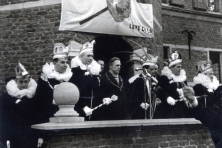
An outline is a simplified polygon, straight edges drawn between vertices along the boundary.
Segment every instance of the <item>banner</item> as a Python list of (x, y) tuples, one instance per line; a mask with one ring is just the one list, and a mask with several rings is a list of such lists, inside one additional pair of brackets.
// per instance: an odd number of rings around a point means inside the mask
[(153, 9), (151, 4), (137, 2), (136, 0), (62, 0), (62, 8), (60, 25), (59, 30), (67, 30), (74, 31), (89, 32), (109, 34), (113, 34), (127, 36), (136, 36), (140, 37), (153, 38), (154, 34), (153, 25)]

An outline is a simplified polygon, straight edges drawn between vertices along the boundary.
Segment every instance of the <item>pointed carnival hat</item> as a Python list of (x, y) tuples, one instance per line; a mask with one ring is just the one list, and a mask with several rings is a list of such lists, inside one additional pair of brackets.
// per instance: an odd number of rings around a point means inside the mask
[(80, 55), (85, 52), (90, 51), (88, 52), (93, 52), (93, 49), (95, 41), (94, 39), (93, 41), (84, 43), (80, 49), (80, 51), (79, 55)]
[(201, 61), (197, 62), (196, 66), (198, 73), (202, 73), (205, 74), (209, 72), (212, 72), (213, 68), (212, 70), (212, 62), (210, 61)]
[(182, 58), (180, 53), (176, 50), (172, 52), (170, 57), (169, 60), (169, 67), (171, 67), (182, 62)]
[(55, 43), (54, 47), (53, 58), (53, 59), (60, 58), (64, 58), (68, 56), (68, 47), (65, 47), (65, 45), (61, 43)]
[(16, 66), (15, 70), (16, 74), (16, 78), (24, 78), (25, 76), (29, 76), (29, 73), (28, 72), (23, 65), (19, 62), (18, 61), (18, 66)]

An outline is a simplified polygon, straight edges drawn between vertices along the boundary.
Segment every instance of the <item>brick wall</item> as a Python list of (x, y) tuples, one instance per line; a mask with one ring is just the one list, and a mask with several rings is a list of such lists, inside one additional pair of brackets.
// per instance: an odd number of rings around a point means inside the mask
[(212, 141), (208, 130), (204, 127), (200, 125), (190, 125), (176, 126), (170, 125), (172, 126), (152, 126), (148, 127), (144, 126), (140, 127), (129, 127), (98, 129), (85, 129), (84, 131), (80, 130), (76, 130), (72, 132), (64, 132), (64, 134), (61, 130), (58, 132), (51, 132), (45, 140), (47, 148), (68, 148), (73, 147), (80, 148), (78, 147), (99, 148), (150, 148), (196, 148), (200, 147), (209, 148), (215, 148)]
[[(0, 66), (0, 94), (2, 94), (5, 89), (5, 84), (4, 82), (5, 78), (15, 75), (14, 68), (19, 60), (22, 63), (36, 80), (38, 79), (37, 72), (41, 71), (42, 65), (51, 60), (51, 56), (53, 49), (54, 43), (60, 42), (68, 45), (70, 40), (74, 40), (80, 43), (83, 43), (93, 39), (103, 34), (88, 33), (68, 31), (59, 31), (60, 18), (61, 12), (61, 4), (57, 4), (55, 5), (51, 5), (31, 8), (27, 8), (15, 10), (5, 11), (0, 11), (0, 55), (1, 59)], [(131, 45), (133, 49), (139, 49), (139, 46), (129, 41), (130, 39), (135, 41), (142, 46), (153, 50), (148, 51), (155, 55), (161, 54), (162, 50), (162, 30), (158, 29), (159, 30), (155, 29), (155, 39), (151, 39), (134, 37), (124, 37), (125, 40)], [(154, 14), (159, 22), (161, 22), (161, 13), (160, 11), (161, 5), (160, 1), (152, 1), (148, 0), (147, 2), (153, 3), (154, 9)], [(21, 0), (14, 0), (17, 2), (21, 2)], [(8, 5), (11, 6), (13, 9), (13, 5)]]
[(0, 2), (0, 6), (1, 5), (14, 4), (21, 3), (35, 1), (39, 1), (37, 0), (1, 0)]
[[(182, 54), (183, 62), (183, 66), (187, 73), (188, 81), (192, 81), (196, 73), (195, 65), (197, 61), (204, 60), (208, 60), (207, 52), (209, 51), (204, 48), (213, 49), (219, 49), (222, 53), (222, 37), (220, 34), (220, 28), (222, 24), (222, 16), (217, 14), (211, 14), (206, 12), (190, 10), (192, 9), (192, 4), (185, 0), (186, 3), (185, 8), (171, 7), (167, 6), (163, 6), (162, 12), (163, 28), (164, 26), (163, 33), (163, 43), (165, 44), (178, 45), (185, 46), (178, 49)], [(191, 59), (189, 59), (188, 48), (188, 33), (182, 33), (183, 30), (194, 31), (196, 35), (193, 35), (193, 40), (191, 40)], [(172, 48), (173, 50), (178, 48)]]

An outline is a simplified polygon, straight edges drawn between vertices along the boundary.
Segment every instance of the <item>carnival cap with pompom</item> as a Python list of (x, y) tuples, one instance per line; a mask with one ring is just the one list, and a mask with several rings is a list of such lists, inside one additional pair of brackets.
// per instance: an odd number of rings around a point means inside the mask
[(94, 39), (93, 41), (84, 43), (80, 49), (80, 51), (79, 55), (83, 54), (85, 52), (90, 51), (88, 52), (93, 52), (93, 48), (95, 41)]
[(68, 47), (65, 47), (65, 45), (61, 43), (55, 43), (54, 47), (53, 58), (53, 59), (60, 58), (66, 58), (68, 55)]
[(205, 74), (209, 72), (212, 72), (213, 68), (212, 70), (212, 62), (210, 61), (199, 61), (199, 63), (198, 61), (196, 65), (198, 73), (202, 73)]
[(16, 78), (23, 78), (30, 75), (29, 74), (28, 72), (23, 65), (19, 62), (18, 61), (18, 66), (16, 66), (15, 70), (16, 74)]
[(169, 60), (169, 67), (171, 67), (182, 62), (182, 58), (180, 53), (176, 50), (172, 52), (170, 57)]

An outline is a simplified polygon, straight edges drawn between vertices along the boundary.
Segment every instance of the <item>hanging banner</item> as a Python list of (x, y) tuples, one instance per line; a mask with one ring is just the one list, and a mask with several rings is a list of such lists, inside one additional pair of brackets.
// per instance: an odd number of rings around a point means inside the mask
[(59, 30), (65, 30), (86, 32), (90, 32), (99, 33), (120, 35), (127, 36), (136, 36), (140, 37), (153, 38), (154, 34), (153, 25), (153, 9), (151, 4), (137, 2), (137, 0), (62, 0), (62, 8), (60, 25)]

